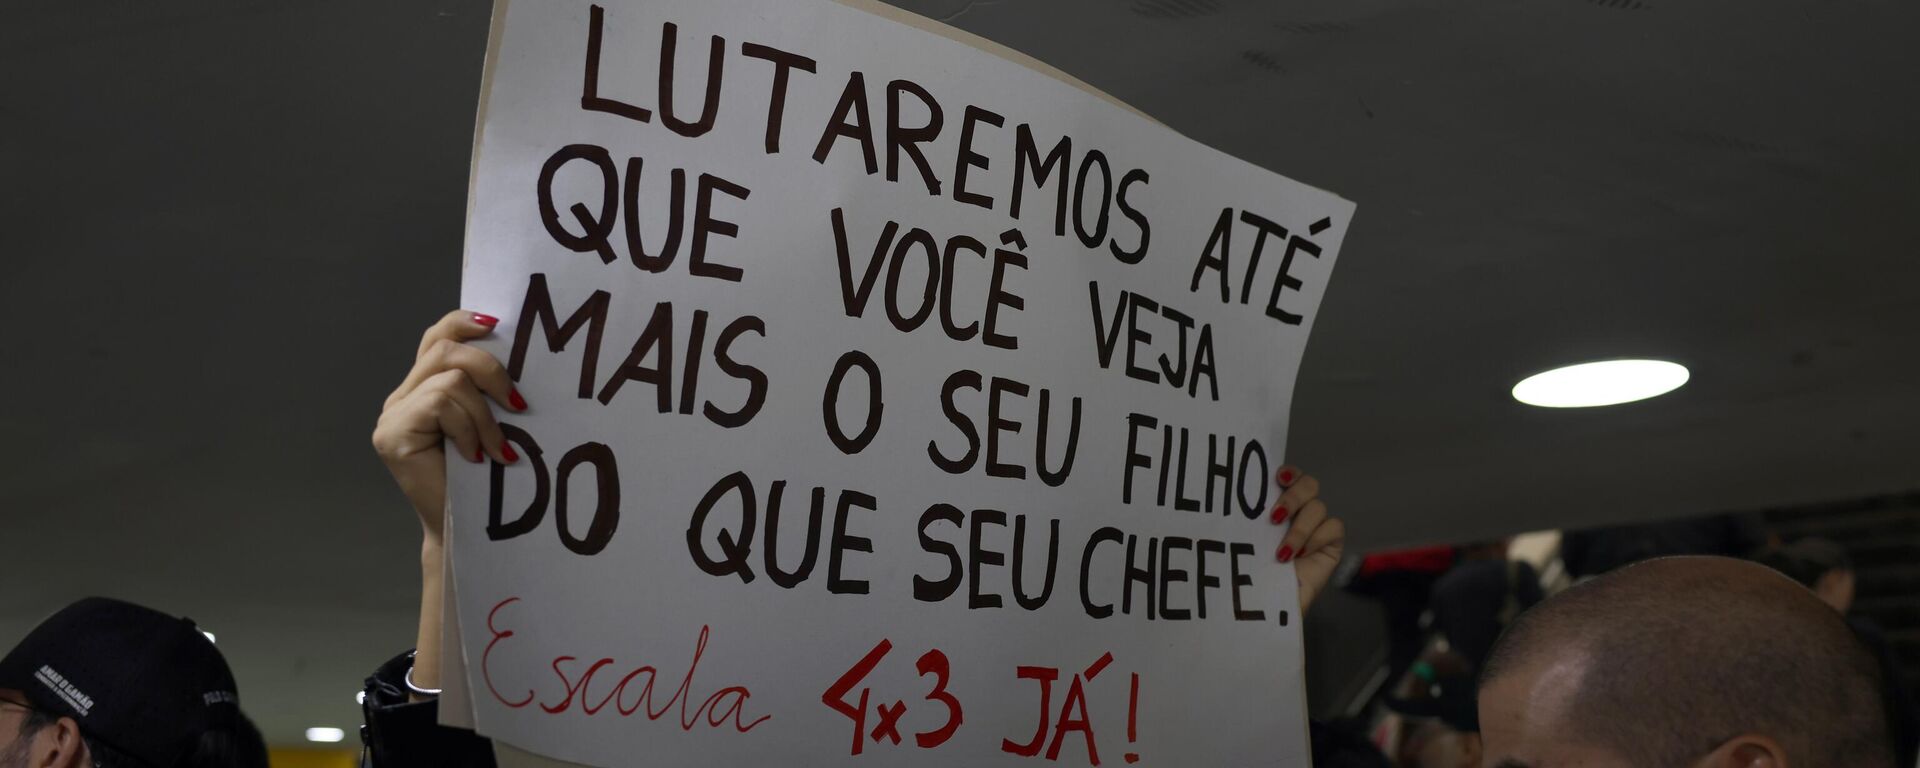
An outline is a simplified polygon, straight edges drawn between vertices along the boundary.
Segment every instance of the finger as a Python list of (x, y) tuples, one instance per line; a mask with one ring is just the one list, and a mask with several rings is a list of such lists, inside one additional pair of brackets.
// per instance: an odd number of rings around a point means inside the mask
[(428, 379), (448, 371), (461, 371), (481, 391), (505, 407), (517, 412), (526, 410), (526, 402), (517, 391), (504, 365), (491, 354), (481, 349), (450, 339), (442, 339), (435, 342), (417, 361), (406, 382), (401, 385), (401, 391), (410, 391)]
[(466, 310), (456, 310), (445, 315), (425, 331), (416, 352), (416, 357), (422, 356), (435, 343), (443, 339), (458, 341), (465, 341), (485, 337), (496, 327), (499, 321), (496, 317)]
[(462, 343), (442, 342), (437, 353), (446, 369), (456, 369), (465, 373), (478, 389), (503, 406), (515, 411), (525, 410), (526, 405), (514, 386), (514, 382), (505, 367), (496, 357), (482, 349)]
[(449, 395), (437, 388), (432, 391), (424, 392), (416, 390), (407, 397), (390, 402), (382, 411), (373, 434), (373, 443), (377, 453), (388, 462), (402, 461), (424, 452), (438, 452), (444, 448), (444, 436), (439, 424), (441, 407)]
[(468, 416), (474, 426), (478, 446), (497, 461), (508, 464), (514, 463), (518, 457), (506, 440), (503, 432), (485, 398), (463, 371), (455, 369), (438, 374), (420, 387), (422, 391), (434, 390), (443, 392), (457, 404)]
[(1312, 560), (1329, 567), (1338, 564), (1344, 548), (1344, 522), (1338, 518), (1328, 517), (1321, 524), (1316, 526), (1303, 545), (1298, 556), (1304, 561)]
[(461, 310), (447, 314), (425, 331), (416, 352), (415, 364), (407, 377), (389, 396), (385, 402), (388, 407), (409, 395), (424, 379), (444, 369), (435, 365), (438, 361), (429, 357), (430, 352), (443, 344), (461, 342), (486, 336), (499, 323), (498, 319), (488, 315)]
[(1295, 516), (1295, 521), (1284, 538), (1281, 546), (1276, 553), (1276, 558), (1282, 562), (1288, 562), (1295, 556), (1302, 553), (1314, 530), (1327, 520), (1327, 509), (1323, 502), (1315, 500), (1306, 504)]
[(1275, 472), (1275, 480), (1283, 489), (1293, 484), (1295, 478), (1302, 476), (1304, 473), (1300, 468), (1295, 465), (1288, 464), (1281, 467)]
[(1311, 475), (1298, 474), (1296, 470), (1291, 484), (1286, 486), (1270, 516), (1271, 521), (1276, 524), (1283, 522), (1293, 513), (1302, 509), (1310, 502), (1317, 498), (1319, 489), (1319, 481)]
[(457, 453), (469, 461), (480, 462), (484, 457), (477, 428), (471, 415), (445, 390), (420, 391), (416, 397), (422, 408), (430, 408), (435, 418), (434, 427), (455, 445)]
[(1336, 518), (1329, 518), (1315, 528), (1305, 545), (1304, 552), (1294, 567), (1299, 587), (1300, 610), (1305, 613), (1322, 590), (1331, 582), (1334, 571), (1339, 565), (1344, 547), (1344, 523)]

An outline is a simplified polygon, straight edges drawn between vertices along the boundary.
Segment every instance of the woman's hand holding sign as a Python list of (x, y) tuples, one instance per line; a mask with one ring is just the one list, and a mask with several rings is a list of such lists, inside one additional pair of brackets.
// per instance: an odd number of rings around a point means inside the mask
[(411, 373), (387, 399), (372, 438), (374, 446), (419, 515), (428, 540), (436, 543), (442, 534), (445, 481), (444, 444), (449, 439), (466, 460), (478, 462), (489, 456), (503, 463), (513, 463), (518, 458), (506, 440), (486, 400), (490, 398), (513, 412), (527, 408), (502, 364), (490, 354), (464, 342), (489, 335), (499, 320), (490, 316), (466, 311), (449, 313), (424, 333)]
[(1293, 523), (1276, 555), (1279, 562), (1294, 562), (1299, 585), (1299, 606), (1304, 615), (1313, 600), (1329, 582), (1340, 561), (1344, 547), (1344, 524), (1339, 519), (1331, 517), (1324, 502), (1319, 499), (1319, 481), (1290, 465), (1281, 468), (1275, 477), (1284, 491), (1271, 516), (1271, 521), (1277, 525), (1291, 519)]
[(490, 335), (498, 319), (465, 310), (448, 314), (426, 331), (419, 345), (414, 366), (400, 386), (387, 398), (372, 438), (373, 445), (417, 513), (423, 528), (422, 557), (423, 589), (413, 683), (428, 689), (438, 687), (446, 486), (446, 442), (451, 440), (456, 450), (469, 461), (479, 462), (488, 457), (509, 464), (518, 460), (491, 411), (489, 399), (516, 413), (528, 407), (502, 365), (494, 356), (465, 342)]

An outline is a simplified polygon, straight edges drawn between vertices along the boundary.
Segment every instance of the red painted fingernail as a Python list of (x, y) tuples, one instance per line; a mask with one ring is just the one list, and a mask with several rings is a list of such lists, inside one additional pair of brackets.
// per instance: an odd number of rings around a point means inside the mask
[(508, 442), (503, 440), (501, 447), (502, 453), (508, 463), (516, 462), (519, 458), (517, 454)]
[(1289, 562), (1293, 554), (1293, 548), (1289, 545), (1282, 545), (1277, 553), (1277, 557), (1278, 561), (1284, 563)]
[(1271, 519), (1272, 523), (1277, 524), (1284, 522), (1290, 514), (1283, 501), (1275, 507), (1271, 515)]
[(478, 324), (489, 328), (493, 328), (499, 323), (499, 319), (489, 315), (478, 313), (472, 314), (472, 321)]
[(476, 449), (476, 452), (474, 456), (473, 461), (477, 463), (485, 461), (485, 457), (482, 449)]
[(515, 388), (510, 390), (509, 403), (511, 407), (518, 411), (523, 411), (527, 409), (527, 403), (519, 392)]
[(1293, 473), (1290, 471), (1282, 471), (1279, 476), (1279, 482), (1284, 485), (1293, 483)]

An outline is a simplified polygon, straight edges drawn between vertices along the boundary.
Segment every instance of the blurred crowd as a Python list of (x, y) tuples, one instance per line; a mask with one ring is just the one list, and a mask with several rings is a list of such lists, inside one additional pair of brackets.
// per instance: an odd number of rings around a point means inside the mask
[(1351, 765), (1380, 765), (1380, 755), (1399, 768), (1473, 768), (1482, 762), (1475, 691), (1496, 640), (1526, 609), (1574, 585), (1640, 561), (1676, 555), (1715, 555), (1741, 558), (1763, 564), (1805, 586), (1841, 616), (1879, 662), (1885, 684), (1885, 704), (1897, 766), (1920, 766), (1920, 721), (1916, 721), (1912, 680), (1881, 625), (1856, 610), (1856, 567), (1847, 547), (1829, 538), (1806, 536), (1786, 540), (1758, 515), (1719, 515), (1683, 520), (1524, 536), (1459, 546), (1436, 546), (1375, 553), (1360, 558), (1344, 575), (1343, 591), (1376, 602), (1385, 617), (1387, 641), (1382, 681), (1349, 706), (1338, 727), (1372, 746), (1355, 748)]

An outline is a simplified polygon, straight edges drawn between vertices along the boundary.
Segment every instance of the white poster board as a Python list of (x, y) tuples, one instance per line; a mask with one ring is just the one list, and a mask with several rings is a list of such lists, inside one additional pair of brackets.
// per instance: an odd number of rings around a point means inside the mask
[(1020, 765), (1039, 760), (1177, 765), (1307, 764), (1293, 571), (1272, 559), (1283, 530), (1267, 523), (1298, 364), (1353, 204), (1218, 153), (1068, 83), (924, 30), (823, 0), (506, 3), (497, 12), (478, 133), (462, 305), (504, 319), (485, 346), (509, 364), (531, 409), (502, 415), (521, 460), (511, 465), (450, 465), (454, 589), (471, 719), (479, 733), (541, 755), (594, 765)]

